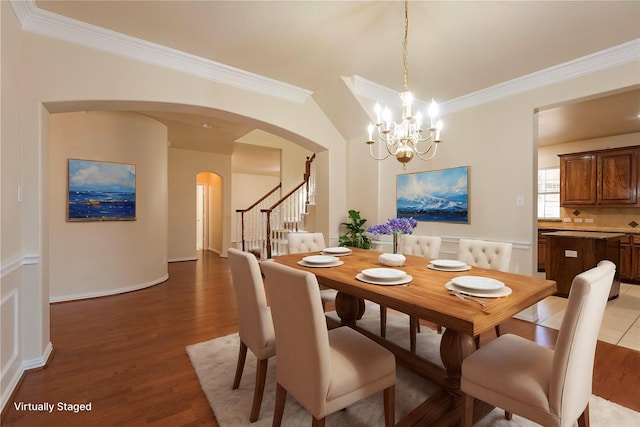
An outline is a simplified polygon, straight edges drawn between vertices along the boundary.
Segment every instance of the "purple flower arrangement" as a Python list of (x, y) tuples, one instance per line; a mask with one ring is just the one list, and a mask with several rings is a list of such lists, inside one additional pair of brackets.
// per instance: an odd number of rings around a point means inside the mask
[(413, 230), (417, 225), (417, 221), (413, 217), (405, 218), (401, 218), (398, 217), (390, 219), (385, 223), (373, 226), (368, 228), (367, 232), (374, 234), (383, 234), (388, 235), (392, 234), (395, 235), (404, 233), (405, 234), (411, 234)]

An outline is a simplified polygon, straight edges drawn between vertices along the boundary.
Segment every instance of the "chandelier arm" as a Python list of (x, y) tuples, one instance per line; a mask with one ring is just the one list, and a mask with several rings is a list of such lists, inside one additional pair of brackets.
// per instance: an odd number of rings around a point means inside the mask
[[(432, 160), (435, 156), (437, 151), (438, 143), (434, 142), (427, 150), (421, 153), (416, 150), (414, 150), (415, 153), (417, 157), (424, 161)], [(430, 156), (426, 157), (422, 156), (426, 154), (432, 149), (433, 149), (433, 151)]]
[[(388, 154), (382, 157), (376, 157), (373, 153), (373, 152), (372, 148), (373, 144), (369, 144), (369, 150), (370, 156), (375, 160), (379, 160), (377, 161), (384, 160), (389, 157), (391, 153), (389, 151), (388, 146), (387, 148)], [(386, 143), (385, 145), (387, 145)]]
[(396, 156), (397, 152), (400, 145), (398, 142), (388, 142), (385, 144), (388, 154), (388, 155), (395, 156)]
[(412, 144), (413, 149), (416, 154), (420, 155), (424, 155), (428, 153), (432, 150), (433, 146), (437, 144), (437, 142), (433, 141), (430, 142), (424, 151), (420, 151), (418, 148), (418, 143), (428, 141), (432, 139), (432, 136), (429, 136), (429, 137), (418, 140)]

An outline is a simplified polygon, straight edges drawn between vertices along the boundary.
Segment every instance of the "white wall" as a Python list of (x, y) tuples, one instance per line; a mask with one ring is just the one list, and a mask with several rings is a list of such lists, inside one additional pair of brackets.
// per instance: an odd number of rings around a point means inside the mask
[(224, 198), (223, 181), (221, 177), (215, 174), (207, 173), (207, 201), (208, 207), (207, 211), (208, 215), (208, 235), (206, 238), (206, 248), (219, 254), (222, 252), (224, 223)]
[[(160, 283), (168, 278), (167, 257), (167, 128), (161, 123), (142, 115), (124, 112), (77, 112), (50, 115), (49, 231), (50, 253), (49, 288), (51, 301), (60, 301), (108, 295), (138, 289)], [(136, 221), (67, 222), (68, 159), (93, 160), (136, 165)]]
[[(280, 181), (282, 184), (282, 192), (286, 193), (302, 182), (305, 171), (305, 162), (306, 158), (312, 156), (313, 152), (307, 149), (293, 143), (286, 139), (258, 130), (255, 130), (240, 138), (237, 142), (279, 149), (281, 150), (280, 173)], [(254, 199), (251, 203), (255, 202)]]
[[(44, 246), (42, 235), (47, 229), (40, 215), (47, 215), (47, 202), (40, 197), (46, 189), (46, 165), (41, 165), (38, 161), (41, 155), (48, 154), (37, 145), (27, 147), (23, 146), (24, 139), (37, 139), (48, 132), (48, 125), (42, 121), (41, 106), (33, 105), (29, 108), (23, 108), (23, 72), (22, 63), (24, 56), (22, 35), (8, 2), (0, 2), (0, 52), (1, 56), (0, 87), (0, 187), (0, 337), (1, 399), (3, 408), (25, 369), (44, 365), (52, 350), (49, 337), (48, 277), (43, 274), (47, 262), (42, 259), (40, 250)], [(23, 125), (25, 113), (32, 116), (27, 130)]]
[(169, 148), (169, 207), (168, 211), (169, 219), (169, 246), (168, 253), (169, 261), (197, 260), (196, 247), (196, 185), (198, 172), (212, 172), (220, 177), (222, 194), (220, 201), (222, 205), (222, 217), (209, 226), (216, 227), (220, 224), (222, 234), (218, 243), (214, 243), (213, 249), (226, 256), (226, 251), (230, 243), (230, 232), (231, 216), (230, 212), (231, 196), (231, 156), (200, 152), (189, 150)]

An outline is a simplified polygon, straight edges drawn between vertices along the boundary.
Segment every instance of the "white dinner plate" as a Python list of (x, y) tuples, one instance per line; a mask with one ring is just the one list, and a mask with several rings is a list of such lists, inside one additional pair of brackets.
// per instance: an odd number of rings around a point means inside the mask
[(406, 276), (405, 272), (401, 270), (390, 268), (372, 268), (370, 269), (366, 269), (361, 272), (364, 276), (377, 281), (389, 281), (398, 280)]
[(467, 266), (467, 264), (461, 261), (456, 260), (441, 259), (437, 260), (432, 260), (431, 263), (432, 265), (441, 269), (459, 269)]
[(344, 262), (339, 260), (336, 261), (331, 263), (326, 264), (308, 263), (303, 260), (297, 262), (297, 264), (302, 266), (314, 268), (321, 268), (336, 267), (344, 264)]
[(306, 256), (302, 258), (302, 261), (309, 264), (329, 264), (334, 263), (338, 261), (338, 258), (333, 256), (319, 255), (313, 255), (311, 256)]
[(436, 266), (432, 264), (428, 264), (428, 268), (433, 270), (451, 272), (459, 272), (471, 270), (472, 267), (469, 265), (464, 265), (463, 267), (457, 268), (441, 268)]
[(352, 250), (347, 247), (330, 247), (323, 249), (322, 253), (329, 254), (342, 255), (351, 254)]
[(412, 276), (406, 274), (402, 277), (398, 279), (394, 280), (378, 280), (371, 278), (361, 273), (356, 274), (356, 279), (366, 283), (377, 285), (386, 286), (403, 285), (408, 283), (412, 281)]
[(497, 298), (509, 296), (512, 292), (512, 289), (506, 286), (504, 286), (496, 290), (490, 291), (486, 291), (474, 290), (457, 286), (453, 282), (449, 282), (445, 284), (445, 288), (449, 290), (453, 290), (463, 294), (477, 297), (488, 298)]
[(484, 291), (488, 291), (497, 290), (505, 286), (503, 282), (491, 278), (478, 276), (459, 276), (451, 279), (456, 286), (468, 289)]

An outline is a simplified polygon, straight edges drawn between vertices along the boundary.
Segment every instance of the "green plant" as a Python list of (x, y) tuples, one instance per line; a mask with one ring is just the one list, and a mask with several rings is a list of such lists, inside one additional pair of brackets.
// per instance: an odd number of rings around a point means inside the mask
[(350, 222), (341, 223), (347, 230), (344, 235), (339, 236), (339, 246), (346, 246), (366, 249), (370, 249), (371, 245), (371, 242), (363, 226), (367, 220), (360, 217), (359, 211), (349, 210), (348, 213), (350, 220)]

